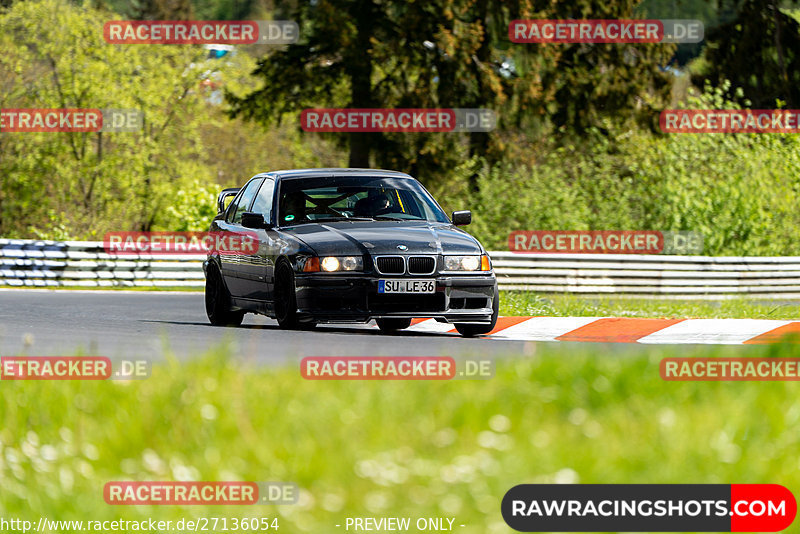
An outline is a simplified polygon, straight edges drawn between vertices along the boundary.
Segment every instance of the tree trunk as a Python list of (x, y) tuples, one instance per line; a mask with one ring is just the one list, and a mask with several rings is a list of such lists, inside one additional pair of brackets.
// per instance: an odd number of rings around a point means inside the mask
[(789, 80), (785, 62), (782, 42), (781, 27), (781, 15), (777, 0), (772, 0), (772, 8), (775, 25), (774, 41), (775, 43), (779, 66), (781, 83), (783, 87), (786, 100), (790, 108), (794, 106), (791, 90), (789, 88)]
[(370, 168), (370, 155), (371, 149), (368, 136), (372, 134), (366, 133), (350, 133), (349, 160), (348, 166), (352, 168)]
[[(350, 78), (351, 86), (351, 108), (370, 108), (374, 107), (372, 92), (372, 79), (373, 69), (370, 52), (373, 23), (373, 15), (375, 6), (372, 0), (363, 0), (355, 3), (352, 14), (356, 22), (357, 31), (355, 52), (348, 62), (347, 70)], [(349, 141), (349, 166), (369, 168), (370, 164), (370, 156), (373, 138), (377, 134), (363, 133), (351, 133)]]

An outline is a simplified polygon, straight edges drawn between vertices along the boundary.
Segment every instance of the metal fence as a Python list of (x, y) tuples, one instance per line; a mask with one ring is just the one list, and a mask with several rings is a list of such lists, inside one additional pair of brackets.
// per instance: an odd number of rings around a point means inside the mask
[[(772, 299), (800, 299), (800, 257), (723, 257), (601, 254), (520, 254), (508, 252), (489, 252), (502, 289), (531, 291), (539, 293), (564, 293), (685, 299), (719, 299), (745, 296)], [(102, 242), (62, 242), (0, 239), (0, 285), (46, 287), (200, 287), (204, 285), (202, 267), (203, 255), (111, 255), (104, 252)]]
[(86, 241), (76, 241), (62, 242), (0, 239), (0, 285), (13, 286), (62, 287), (204, 287), (204, 276), (201, 265), (206, 255), (118, 255), (105, 253), (102, 242)]
[(491, 256), (502, 288), (509, 290), (526, 290), (544, 293), (576, 293), (590, 295), (636, 296), (683, 299), (717, 299), (747, 296), (774, 299), (800, 299), (800, 257), (722, 257), (602, 254), (519, 254), (508, 252), (491, 252)]

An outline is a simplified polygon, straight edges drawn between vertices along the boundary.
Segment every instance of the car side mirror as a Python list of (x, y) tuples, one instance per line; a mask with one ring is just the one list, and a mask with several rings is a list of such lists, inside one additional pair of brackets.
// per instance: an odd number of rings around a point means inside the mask
[(452, 214), (452, 223), (456, 226), (461, 226), (470, 224), (472, 220), (471, 211), (467, 210), (460, 211), (454, 211)]
[(227, 210), (226, 201), (227, 199), (235, 196), (239, 192), (240, 188), (228, 188), (221, 191), (218, 197), (217, 201), (217, 205), (218, 213), (222, 213)]
[(248, 212), (242, 213), (241, 225), (247, 228), (258, 229), (267, 229), (272, 228), (272, 225), (267, 223), (266, 222), (262, 214), (258, 213)]

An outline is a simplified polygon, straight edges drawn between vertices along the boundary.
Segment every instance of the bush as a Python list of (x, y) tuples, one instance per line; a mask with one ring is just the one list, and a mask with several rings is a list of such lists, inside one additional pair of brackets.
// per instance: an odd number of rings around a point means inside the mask
[[(676, 134), (655, 136), (641, 132), (632, 132), (609, 142), (599, 136), (552, 149), (534, 165), (499, 165), (490, 168), (474, 160), (465, 163), (444, 183), (434, 188), (444, 205), (457, 209), (469, 207), (475, 211), (474, 224), (470, 229), (490, 249), (506, 250), (508, 233), (514, 230), (692, 230), (704, 235), (706, 255), (800, 255), (795, 234), (800, 222), (797, 208), (800, 190), (800, 139), (788, 134)], [(693, 108), (731, 109), (733, 104), (722, 99), (724, 88), (709, 89), (688, 103)], [(478, 173), (480, 190), (469, 190), (468, 179), (474, 173)]]

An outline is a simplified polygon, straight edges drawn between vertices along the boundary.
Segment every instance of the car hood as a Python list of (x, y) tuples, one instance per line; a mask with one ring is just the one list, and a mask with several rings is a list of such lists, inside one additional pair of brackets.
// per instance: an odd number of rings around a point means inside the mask
[[(320, 256), (334, 255), (389, 254), (479, 254), (484, 251), (478, 241), (467, 233), (450, 224), (407, 221), (360, 221), (344, 222), (310, 223), (295, 226), (287, 230), (307, 244)], [(404, 250), (398, 246), (405, 246), (408, 250)]]

